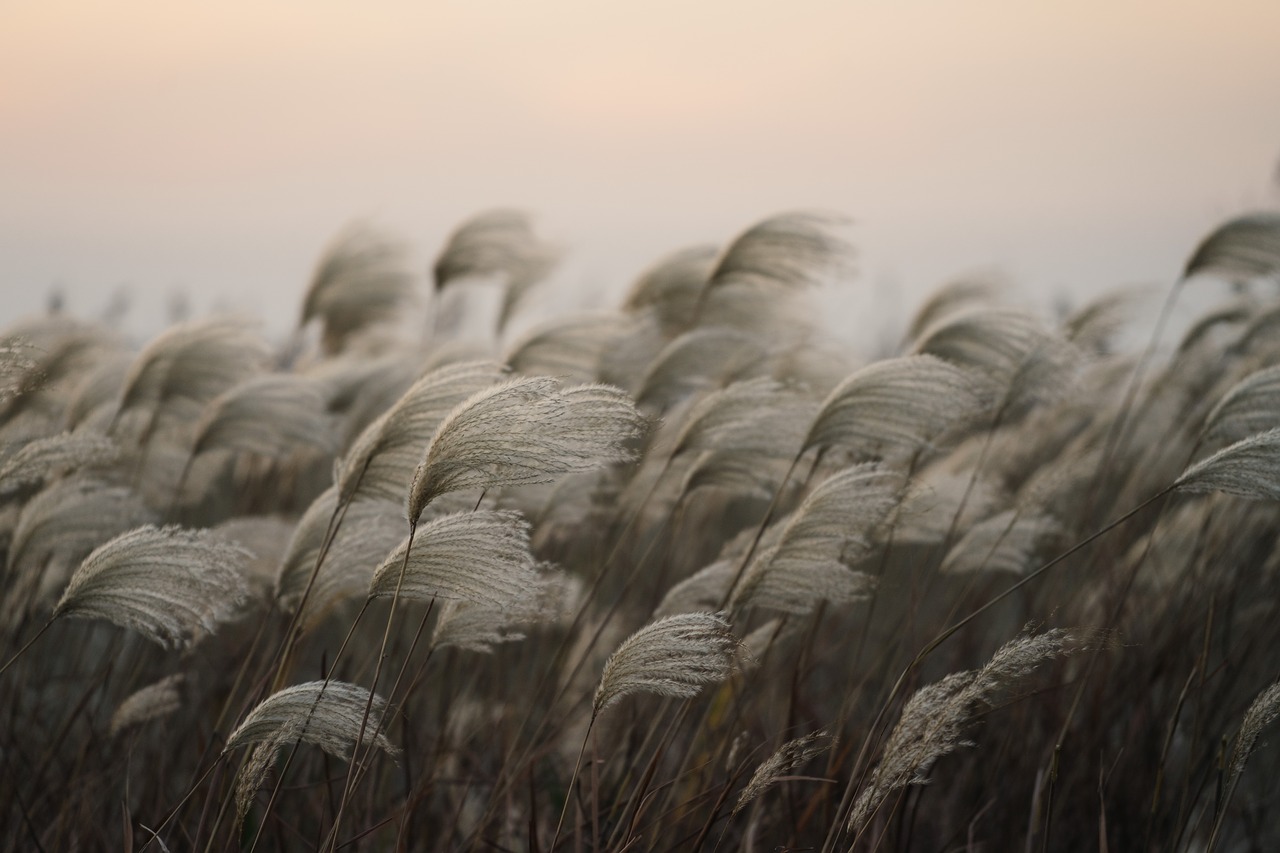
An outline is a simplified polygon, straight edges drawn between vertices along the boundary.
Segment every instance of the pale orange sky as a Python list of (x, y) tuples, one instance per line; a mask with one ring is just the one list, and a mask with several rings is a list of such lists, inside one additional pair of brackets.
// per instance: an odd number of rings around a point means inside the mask
[(859, 0), (839, 2), (480, 0), (464, 2), (52, 2), (0, 7), (0, 320), (38, 309), (55, 282), (78, 314), (98, 312), (114, 288), (128, 282), (138, 302), (155, 306), (175, 287), (188, 289), (198, 310), (219, 303), (265, 315), (276, 329), (292, 323), (313, 262), (325, 241), (351, 219), (366, 218), (411, 241), (421, 270), (456, 221), (489, 205), (525, 206), (570, 252), (563, 283), (606, 301), (651, 259), (689, 243), (724, 240), (761, 217), (786, 209), (813, 208), (853, 216), (861, 277), (850, 287), (878, 293), (878, 311), (905, 313), (931, 287), (976, 267), (999, 266), (1030, 291), (1086, 294), (1133, 281), (1168, 282), (1198, 238), (1226, 215), (1278, 202), (1272, 176), (1280, 158), (1280, 3), (1270, 0), (1208, 2)]

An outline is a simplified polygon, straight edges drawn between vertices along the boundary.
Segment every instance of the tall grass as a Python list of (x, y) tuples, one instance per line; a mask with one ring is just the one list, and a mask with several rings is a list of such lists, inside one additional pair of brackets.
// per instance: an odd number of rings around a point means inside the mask
[[(898, 349), (862, 360), (816, 318), (808, 294), (851, 277), (850, 251), (831, 218), (785, 213), (748, 228), (724, 247), (680, 250), (642, 274), (616, 308), (521, 325), (560, 255), (519, 211), (490, 211), (448, 236), (427, 282), (405, 267), (402, 247), (370, 231), (346, 231), (321, 257), (290, 341), (272, 345), (246, 320), (209, 317), (170, 328), (137, 350), (97, 324), (52, 315), (13, 326), (0, 340), (0, 845), (3, 849), (296, 850), (887, 850), (1272, 849), (1280, 846), (1275, 786), (1280, 572), (1280, 216), (1250, 213), (1205, 237), (1159, 304), (1120, 288), (1064, 318), (1043, 318), (1006, 303), (988, 282), (965, 278), (924, 302)], [(503, 295), (472, 341), (451, 334), (461, 294), (477, 282), (499, 283)], [(415, 302), (437, 312), (421, 329), (398, 322)], [(1178, 334), (1169, 318), (1194, 302), (1200, 312)]]

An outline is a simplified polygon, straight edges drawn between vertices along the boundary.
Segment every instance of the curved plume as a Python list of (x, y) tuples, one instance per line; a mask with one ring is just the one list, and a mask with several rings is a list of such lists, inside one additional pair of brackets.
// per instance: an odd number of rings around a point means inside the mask
[(642, 273), (632, 286), (623, 304), (624, 310), (634, 313), (645, 311), (651, 312), (663, 329), (670, 333), (687, 328), (694, 314), (702, 291), (710, 275), (719, 254), (715, 246), (695, 246), (674, 253), (660, 260)]
[[(242, 321), (224, 317), (175, 325), (155, 338), (134, 360), (121, 391), (116, 414), (116, 424), (122, 415), (136, 408), (147, 408), (149, 422), (153, 425), (161, 409), (177, 419), (195, 420), (208, 402), (262, 368), (267, 360), (267, 350), (261, 338)], [(141, 435), (142, 442), (148, 437), (149, 427)]]
[(837, 743), (838, 739), (821, 730), (785, 743), (771, 756), (759, 766), (741, 793), (733, 809), (735, 815), (784, 777), (816, 757), (828, 751)]
[(102, 619), (137, 632), (163, 646), (173, 648), (185, 647), (229, 618), (247, 597), (247, 586), (241, 567), (251, 556), (241, 548), (222, 541), (208, 531), (192, 531), (174, 527), (160, 528), (146, 526), (117, 537), (93, 551), (75, 572), (52, 616)]
[(505, 487), (549, 482), (562, 475), (584, 471), (633, 458), (629, 444), (641, 435), (645, 423), (626, 394), (609, 386), (587, 385), (561, 390), (556, 381), (545, 378), (516, 378), (483, 390), (457, 406), (439, 426), (413, 476), (407, 503), (407, 518), (414, 524), (431, 501), (446, 493), (465, 489)]
[(1218, 491), (1254, 500), (1280, 500), (1280, 428), (1274, 428), (1239, 441), (1188, 467), (1173, 485), (1174, 489), (1190, 492), (1211, 492)]
[(110, 465), (120, 458), (120, 449), (112, 440), (101, 436), (62, 433), (55, 436), (30, 442), (22, 447), (0, 465), (0, 493), (22, 486), (39, 483), (56, 474), (86, 468)]
[(501, 379), (505, 369), (490, 361), (473, 361), (448, 365), (429, 372), (412, 385), (389, 410), (368, 426), (356, 439), (337, 469), (336, 478), (341, 501), (351, 501), (358, 495), (396, 501), (403, 500), (408, 482), (407, 472), (417, 465), (433, 434), (445, 417), (462, 402)]
[(517, 512), (480, 510), (443, 516), (424, 523), (416, 531), (406, 560), (410, 539), (406, 538), (389, 554), (374, 573), (369, 586), (370, 596), (393, 596), (399, 583), (400, 598), (428, 601), (436, 598), (465, 600), (488, 606), (503, 608), (536, 595), (539, 580), (529, 548), (529, 526)]
[(696, 695), (704, 685), (719, 683), (734, 672), (734, 657), (739, 644), (727, 621), (719, 615), (706, 613), (686, 613), (661, 618), (640, 629), (621, 644), (607, 660), (593, 700), (593, 718), (610, 705), (630, 694), (644, 692), (670, 697), (687, 698)]
[(1264, 431), (1280, 422), (1280, 365), (1259, 370), (1242, 379), (1226, 392), (1207, 416), (1202, 432), (1206, 439), (1224, 438), (1231, 442)]
[(789, 290), (817, 284), (835, 268), (850, 263), (852, 250), (848, 243), (836, 236), (831, 229), (844, 221), (836, 217), (804, 212), (779, 214), (759, 222), (737, 236), (725, 249), (718, 259), (708, 278), (704, 293), (731, 285), (741, 285)]
[(695, 391), (719, 388), (732, 382), (768, 372), (771, 353), (758, 336), (726, 327), (701, 327), (680, 335), (663, 348), (649, 366), (638, 387), (637, 403), (667, 408)]
[(876, 362), (852, 374), (827, 396), (803, 444), (805, 450), (817, 447), (845, 447), (870, 456), (883, 455), (895, 451), (909, 454), (929, 445), (949, 429), (970, 424), (985, 407), (986, 398), (982, 384), (969, 372), (933, 356), (916, 355)]
[(182, 703), (181, 691), (185, 678), (182, 672), (166, 677), (135, 692), (121, 702), (112, 716), (109, 725), (110, 734), (114, 737), (124, 730), (167, 716), (180, 708)]
[(1214, 273), (1244, 279), (1275, 276), (1280, 270), (1280, 212), (1264, 211), (1244, 215), (1226, 222), (1204, 238), (1186, 262), (1183, 273), (1184, 278), (1201, 273)]
[(332, 424), (325, 410), (325, 398), (318, 384), (308, 379), (286, 374), (278, 374), (252, 378), (223, 393), (208, 405), (198, 425), (192, 455), (215, 449), (239, 451), (274, 457), (285, 456), (301, 448), (330, 452), (336, 445)]
[(540, 325), (526, 335), (509, 350), (506, 361), (513, 371), (526, 375), (553, 376), (567, 381), (592, 382), (600, 378), (601, 361), (605, 351), (625, 335), (630, 324), (626, 317), (617, 313), (599, 312), (558, 318)]
[(405, 268), (404, 252), (400, 245), (365, 227), (356, 226), (343, 231), (326, 249), (317, 266), (303, 302), (299, 328), (316, 318), (323, 324), (323, 348), (328, 354), (340, 351), (352, 334), (371, 325), (394, 318), (399, 310), (412, 299), (412, 278)]

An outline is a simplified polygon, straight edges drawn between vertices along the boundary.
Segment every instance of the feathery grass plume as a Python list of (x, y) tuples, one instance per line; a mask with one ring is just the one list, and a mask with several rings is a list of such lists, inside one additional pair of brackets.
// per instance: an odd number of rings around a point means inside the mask
[(444, 494), (467, 489), (487, 489), (549, 482), (564, 474), (583, 472), (634, 457), (629, 445), (643, 433), (646, 423), (625, 393), (605, 385), (585, 385), (561, 390), (554, 379), (522, 376), (480, 391), (454, 408), (440, 424), (414, 474), (407, 499), (407, 518), (414, 524), (431, 501)]
[(214, 633), (218, 624), (230, 618), (247, 597), (247, 586), (241, 566), (252, 556), (240, 547), (222, 541), (208, 531), (188, 530), (176, 527), (145, 526), (119, 536), (94, 550), (74, 573), (52, 616), (102, 619), (137, 632), (166, 648), (185, 648), (204, 634)]
[(1172, 489), (1197, 493), (1218, 491), (1254, 500), (1280, 500), (1280, 428), (1274, 428), (1238, 441), (1187, 468), (1173, 484)]
[(675, 456), (685, 452), (723, 449), (772, 454), (790, 459), (799, 448), (807, 426), (817, 414), (818, 404), (793, 387), (767, 377), (760, 377), (735, 383), (706, 395), (690, 409), (674, 442), (671, 455)]
[(666, 345), (648, 367), (638, 386), (637, 403), (665, 410), (695, 391), (719, 388), (733, 382), (768, 373), (772, 354), (768, 347), (758, 336), (726, 327), (702, 327), (684, 333)]
[[(767, 501), (781, 487), (789, 469), (789, 460), (794, 457), (795, 444), (781, 443), (775, 448), (746, 447), (704, 452), (699, 455), (686, 472), (679, 486), (678, 495), (688, 497), (698, 489), (711, 488), (726, 490), (740, 497), (755, 496)], [(780, 453), (792, 455), (789, 457), (776, 455)]]
[(1088, 640), (1067, 629), (1054, 629), (1038, 634), (1026, 631), (999, 649), (982, 669), (954, 673), (917, 691), (905, 704), (898, 723), (887, 740), (880, 763), (854, 804), (847, 826), (849, 832), (862, 832), (888, 796), (908, 785), (926, 783), (929, 770), (938, 759), (972, 743), (964, 739), (965, 731), (980, 713), (992, 707), (1002, 693), (1033, 672), (1041, 663), (1085, 648)]
[(0, 492), (10, 491), (16, 488), (39, 483), (55, 475), (80, 469), (107, 466), (119, 459), (120, 453), (118, 446), (105, 436), (81, 435), (66, 432), (28, 443), (0, 464)]
[(734, 672), (734, 657), (739, 644), (723, 615), (707, 613), (684, 613), (661, 618), (638, 630), (620, 645), (607, 660), (593, 700), (592, 718), (615, 702), (630, 694), (644, 692), (670, 697), (687, 698), (696, 695), (704, 685), (720, 683)]
[(1234, 441), (1260, 432), (1280, 423), (1280, 365), (1260, 369), (1242, 379), (1224, 394), (1205, 419), (1202, 435), (1206, 439), (1223, 439)]
[(631, 323), (625, 316), (611, 312), (596, 312), (566, 316), (540, 324), (509, 349), (506, 361), (513, 371), (526, 375), (541, 375), (558, 377), (564, 380), (585, 383), (596, 381), (600, 376), (601, 361), (605, 350), (625, 335)]
[(728, 592), (737, 572), (736, 561), (722, 558), (700, 569), (693, 574), (669, 588), (653, 614), (655, 618), (690, 612), (715, 612)]
[(703, 294), (731, 285), (744, 285), (754, 288), (791, 290), (820, 283), (825, 276), (851, 264), (852, 247), (832, 231), (846, 222), (838, 217), (804, 212), (790, 212), (771, 217), (752, 226), (740, 234), (725, 248), (708, 277)]
[(1044, 514), (1024, 513), (1018, 510), (1006, 510), (968, 529), (961, 539), (949, 550), (940, 567), (941, 572), (961, 573), (981, 571), (1004, 572), (1020, 575), (1032, 568), (1035, 556), (1064, 544), (1064, 531), (1060, 523), (1052, 517)]
[(463, 279), (499, 276), (504, 279), (504, 297), (498, 321), (499, 331), (503, 328), (523, 296), (549, 273), (559, 259), (559, 251), (535, 235), (529, 215), (521, 211), (498, 209), (481, 213), (461, 225), (452, 233), (433, 266), (434, 285), (437, 291)]
[(973, 309), (946, 318), (923, 332), (913, 348), (915, 353), (935, 356), (990, 378), (1003, 406), (1017, 410), (1038, 402), (1057, 399), (1069, 386), (1081, 363), (1081, 351), (1061, 337), (1046, 329), (1036, 317), (1016, 309), (991, 307)]
[(114, 417), (119, 394), (132, 363), (132, 356), (123, 352), (104, 353), (96, 364), (82, 372), (75, 380), (69, 381), (68, 399), (62, 416), (65, 429), (79, 431), (85, 429), (105, 433), (108, 425)]
[(1206, 850), (1211, 852), (1215, 849), (1229, 805), (1248, 760), (1254, 751), (1260, 734), (1280, 717), (1280, 682), (1267, 688), (1255, 698), (1246, 712), (1236, 738), (1229, 765), (1229, 777), (1222, 800), (1217, 806), (1217, 814)]
[[(153, 424), (161, 410), (177, 420), (196, 420), (206, 404), (218, 395), (257, 372), (265, 365), (268, 355), (265, 342), (245, 321), (232, 318), (214, 318), (175, 325), (152, 340), (135, 359), (121, 389), (115, 423), (127, 412), (140, 408), (147, 410), (149, 424)], [(148, 426), (140, 438), (144, 442), (152, 427)]]
[(212, 533), (223, 541), (239, 545), (252, 555), (244, 567), (246, 580), (249, 585), (251, 600), (269, 601), (273, 599), (277, 575), (288, 545), (296, 527), (296, 523), (276, 516), (246, 515), (230, 518), (209, 529)]
[(803, 449), (843, 447), (867, 456), (885, 456), (895, 452), (908, 455), (931, 444), (949, 429), (970, 425), (987, 405), (984, 386), (971, 372), (929, 355), (915, 355), (875, 362), (853, 373), (830, 393), (822, 405), (803, 443)]
[(558, 572), (539, 575), (531, 593), (514, 600), (504, 609), (460, 599), (447, 600), (439, 609), (431, 641), (432, 648), (454, 647), (490, 655), (497, 645), (523, 640), (522, 628), (559, 621), (571, 612), (577, 594), (576, 579)]
[(306, 629), (312, 628), (341, 601), (367, 593), (373, 568), (383, 556), (403, 538), (404, 524), (397, 504), (381, 500), (358, 501), (349, 507), (343, 524), (336, 534), (325, 559), (311, 581), (325, 536), (338, 504), (336, 485), (328, 489), (314, 500), (297, 524), (281, 562), (275, 584), (277, 597), (281, 607), (290, 612), (297, 608), (310, 581), (312, 587), (299, 623)]
[(185, 680), (184, 674), (178, 673), (166, 677), (135, 692), (121, 702), (112, 716), (109, 725), (110, 736), (114, 737), (124, 730), (167, 716), (180, 708), (182, 703), (181, 690)]
[(400, 752), (383, 733), (382, 719), (387, 705), (380, 696), (372, 696), (372, 709), (366, 726), (365, 708), (370, 702), (369, 691), (356, 685), (335, 681), (313, 681), (286, 688), (272, 695), (255, 707), (228, 738), (223, 754), (242, 746), (257, 744), (249, 759), (242, 768), (236, 782), (237, 821), (242, 821), (275, 760), (278, 750), (295, 741), (309, 743), (340, 759), (349, 761), (359, 737), (361, 746), (377, 747), (393, 757)]
[(731, 613), (747, 607), (760, 607), (797, 614), (809, 613), (821, 599), (840, 604), (858, 599), (868, 592), (873, 578), (846, 567), (872, 548), (871, 538), (899, 503), (905, 485), (901, 475), (869, 465), (858, 465), (836, 473), (819, 484), (783, 524), (777, 543), (761, 551), (745, 569), (728, 603)]
[(0, 340), (0, 407), (6, 406), (23, 392), (24, 387), (32, 385), (38, 375), (35, 370), (39, 365), (40, 350), (29, 342), (18, 336), (8, 336)]
[(1099, 354), (1107, 354), (1113, 350), (1113, 341), (1122, 329), (1133, 320), (1141, 303), (1149, 302), (1152, 292), (1149, 287), (1128, 287), (1101, 295), (1074, 312), (1063, 321), (1061, 332), (1064, 338), (1085, 352)]
[(735, 815), (784, 777), (816, 757), (831, 749), (839, 741), (822, 729), (785, 743), (758, 767), (741, 793), (733, 809)]
[(358, 496), (395, 501), (403, 500), (409, 479), (407, 473), (418, 464), (433, 434), (452, 410), (464, 401), (501, 380), (505, 369), (491, 361), (474, 361), (448, 365), (429, 372), (413, 384), (388, 411), (372, 423), (358, 436), (337, 468), (335, 479), (338, 485), (340, 502), (350, 502)]
[[(406, 537), (385, 559), (375, 571), (369, 585), (369, 596), (393, 596), (400, 582), (400, 597), (417, 600), (460, 599), (500, 608), (513, 606), (519, 600), (536, 594), (539, 580), (529, 548), (529, 525), (518, 512), (478, 510), (447, 515), (430, 520), (417, 528), (406, 560), (410, 537)], [(403, 581), (399, 581), (403, 566)]]
[(60, 480), (48, 486), (24, 505), (8, 548), (8, 568), (10, 572), (39, 569), (47, 565), (56, 570), (47, 581), (61, 586), (72, 566), (76, 565), (95, 548), (123, 532), (154, 520), (153, 514), (145, 505), (137, 493), (126, 487), (109, 485), (95, 480), (75, 478)]
[(632, 286), (623, 303), (623, 309), (631, 313), (650, 312), (665, 332), (671, 336), (688, 327), (696, 309), (702, 290), (710, 275), (719, 253), (715, 246), (694, 246), (676, 252), (660, 260), (642, 273)]
[(399, 244), (363, 226), (351, 226), (337, 236), (325, 251), (317, 266), (303, 302), (299, 328), (305, 327), (313, 318), (322, 322), (322, 345), (325, 352), (331, 354), (342, 350), (352, 334), (371, 325), (394, 318), (402, 307), (412, 300), (413, 277), (405, 269), (405, 252)]
[(214, 449), (232, 450), (274, 457), (286, 456), (300, 448), (331, 452), (335, 446), (333, 426), (325, 410), (326, 401), (320, 388), (315, 382), (294, 375), (278, 374), (252, 378), (235, 386), (209, 403), (197, 426), (192, 456)]
[(936, 289), (917, 310), (910, 323), (906, 335), (907, 342), (915, 342), (928, 329), (960, 313), (992, 303), (1005, 286), (993, 277), (963, 277), (947, 283)]
[(1202, 273), (1211, 273), (1244, 280), (1263, 277), (1274, 277), (1280, 270), (1280, 212), (1262, 211), (1239, 216), (1226, 222), (1204, 238), (1186, 262), (1183, 273), (1184, 279)]
[(22, 415), (41, 420), (60, 420), (65, 402), (65, 386), (88, 370), (118, 344), (100, 329), (61, 317), (47, 317), (13, 326), (0, 342), (0, 423), (7, 423)]

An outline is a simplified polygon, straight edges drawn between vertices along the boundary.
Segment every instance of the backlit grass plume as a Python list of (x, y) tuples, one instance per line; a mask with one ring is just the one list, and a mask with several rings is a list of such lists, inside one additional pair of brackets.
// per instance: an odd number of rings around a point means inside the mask
[(784, 777), (834, 746), (837, 740), (824, 731), (817, 731), (785, 743), (758, 767), (740, 794), (733, 809), (735, 815)]
[(459, 404), (501, 379), (504, 369), (492, 361), (469, 361), (444, 366), (425, 374), (404, 392), (393, 406), (365, 429), (355, 440), (337, 469), (336, 476), (340, 502), (350, 501), (359, 494), (398, 502), (403, 500), (411, 471), (419, 462), (432, 436), (444, 418)]
[(206, 531), (145, 526), (114, 538), (91, 553), (75, 571), (51, 618), (67, 617), (101, 619), (135, 631), (167, 648), (183, 648), (202, 635), (214, 632), (219, 624), (232, 616), (248, 595), (242, 568), (250, 554)]
[(911, 784), (925, 784), (930, 769), (938, 759), (970, 744), (963, 735), (981, 712), (989, 709), (1004, 691), (1032, 673), (1043, 662), (1078, 650), (1081, 642), (1067, 629), (1053, 629), (1039, 634), (1025, 633), (1001, 647), (982, 669), (954, 673), (917, 691), (907, 702), (884, 748), (880, 763), (854, 804), (847, 827), (850, 832), (861, 832), (875, 815), (887, 797)]
[(1280, 364), (1259, 370), (1246, 376), (1228, 390), (1210, 412), (1206, 418), (1202, 434), (1207, 439), (1221, 438), (1234, 441), (1259, 433), (1280, 424)]
[(807, 613), (821, 600), (843, 603), (857, 599), (869, 590), (872, 579), (847, 567), (870, 550), (872, 535), (898, 504), (904, 485), (902, 475), (877, 469), (874, 465), (860, 465), (841, 471), (819, 484), (784, 523), (776, 543), (760, 552), (747, 567), (733, 590), (729, 605), (732, 613), (747, 607), (761, 607), (799, 614)]
[(875, 362), (853, 373), (828, 394), (804, 441), (804, 449), (841, 447), (869, 456), (881, 456), (895, 452), (909, 455), (931, 444), (949, 429), (968, 425), (987, 404), (982, 383), (970, 372), (930, 355), (917, 355)]
[(695, 612), (663, 617), (638, 630), (620, 645), (606, 661), (601, 678), (593, 699), (592, 717), (627, 695), (642, 692), (677, 698), (693, 697), (704, 686), (721, 682), (733, 673), (735, 652), (739, 644), (727, 621), (719, 614)]
[[(480, 510), (443, 516), (424, 523), (389, 554), (374, 573), (369, 588), (370, 596), (394, 596), (399, 582), (399, 597), (431, 602), (435, 598), (464, 600), (502, 609), (536, 593), (539, 581), (529, 549), (529, 530), (527, 522), (516, 512)], [(399, 580), (403, 566), (403, 582)]]
[(125, 413), (139, 407), (147, 412), (148, 425), (139, 439), (145, 441), (161, 410), (175, 418), (195, 420), (209, 401), (255, 373), (264, 366), (267, 356), (266, 345), (250, 324), (234, 318), (215, 318), (184, 323), (170, 328), (151, 341), (135, 359), (120, 393), (114, 426)]
[(330, 354), (340, 351), (353, 333), (375, 323), (392, 319), (400, 308), (412, 299), (413, 278), (405, 269), (404, 251), (398, 244), (365, 227), (353, 227), (338, 236), (319, 261), (304, 299), (299, 326), (304, 327), (315, 318), (322, 323), (322, 346)]
[(1223, 224), (1203, 239), (1186, 262), (1183, 273), (1185, 278), (1201, 273), (1212, 273), (1245, 279), (1276, 275), (1280, 270), (1280, 212), (1262, 211), (1237, 217)]
[(502, 608), (461, 599), (448, 600), (440, 607), (431, 641), (432, 648), (453, 647), (481, 653), (492, 653), (497, 645), (524, 639), (523, 628), (555, 621), (570, 612), (575, 589), (571, 577), (558, 573), (539, 574), (534, 587)]
[(182, 703), (181, 691), (185, 678), (181, 672), (166, 677), (135, 692), (121, 702), (112, 716), (109, 725), (110, 734), (114, 736), (127, 729), (132, 728), (168, 715), (180, 708)]
[(847, 264), (851, 260), (852, 248), (835, 234), (832, 227), (842, 222), (837, 218), (813, 213), (795, 212), (774, 216), (755, 224), (739, 235), (726, 247), (709, 276), (704, 292), (732, 285), (744, 285), (789, 290), (818, 283), (839, 265)]
[(1280, 428), (1274, 428), (1236, 442), (1187, 468), (1171, 488), (1189, 492), (1211, 492), (1218, 491), (1254, 500), (1280, 500)]
[(415, 471), (408, 493), (407, 515), (412, 525), (431, 501), (444, 494), (465, 489), (488, 489), (550, 482), (562, 475), (586, 471), (634, 457), (630, 443), (642, 434), (644, 421), (625, 392), (604, 385), (586, 385), (563, 389), (550, 378), (525, 377), (512, 379), (481, 391), (457, 406), (441, 423)]
[(1255, 750), (1259, 736), (1280, 717), (1280, 683), (1276, 683), (1263, 690), (1247, 709), (1236, 737), (1229, 763), (1229, 776), (1224, 797), (1218, 807), (1217, 817), (1207, 849), (1211, 851), (1215, 848), (1227, 810), (1249, 758)]
[(0, 464), (0, 493), (22, 486), (40, 483), (55, 474), (84, 468), (105, 466), (116, 461), (120, 455), (119, 447), (110, 439), (102, 436), (62, 433), (50, 437), (34, 440), (24, 445)]
[(310, 380), (289, 374), (278, 374), (252, 378), (223, 393), (207, 406), (198, 424), (192, 455), (217, 448), (274, 457), (285, 456), (300, 449), (333, 451), (335, 443), (334, 426), (325, 410), (325, 399), (318, 384)]
[[(228, 738), (223, 754), (242, 746), (258, 744), (241, 770), (236, 782), (237, 817), (241, 820), (247, 813), (254, 795), (265, 779), (280, 749), (298, 741), (318, 746), (327, 753), (343, 760), (350, 760), (358, 739), (361, 746), (376, 747), (393, 756), (400, 752), (383, 733), (382, 717), (387, 707), (383, 699), (356, 685), (335, 681), (313, 681), (286, 688), (272, 695), (255, 707)], [(366, 708), (372, 709), (366, 717)]]

